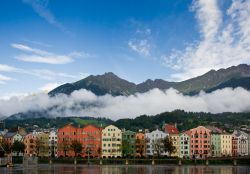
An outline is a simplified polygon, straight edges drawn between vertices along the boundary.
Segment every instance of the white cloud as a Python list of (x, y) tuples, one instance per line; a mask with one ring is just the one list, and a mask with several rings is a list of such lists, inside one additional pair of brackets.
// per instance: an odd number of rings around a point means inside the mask
[(71, 33), (62, 25), (62, 23), (58, 21), (54, 15), (50, 10), (48, 7), (49, 3), (49, 0), (23, 0), (24, 3), (31, 5), (31, 6), (36, 13), (41, 17), (45, 19), (46, 21), (52, 25), (53, 25), (58, 28), (62, 31), (67, 33)]
[(151, 35), (151, 29), (146, 27), (146, 28), (143, 29), (139, 28), (136, 29), (136, 34), (149, 35)]
[(32, 44), (38, 45), (44, 47), (52, 47), (52, 45), (45, 43), (33, 40), (25, 39), (24, 40), (24, 41)]
[(66, 73), (56, 72), (50, 70), (44, 69), (35, 69), (33, 70), (32, 70), (28, 72), (27, 73), (31, 75), (33, 75), (46, 80), (55, 80), (55, 79), (60, 77), (65, 78), (78, 79), (79, 77), (79, 76), (67, 74)]
[[(0, 101), (0, 115), (8, 116), (15, 113), (28, 111), (31, 110), (39, 110), (51, 108), (50, 113), (52, 116), (56, 116), (87, 115), (97, 117), (101, 116), (114, 119), (125, 118), (132, 118), (144, 114), (152, 115), (167, 111), (172, 111), (178, 109), (182, 109), (186, 111), (219, 113), (222, 112), (241, 112), (250, 111), (250, 92), (241, 88), (231, 89), (230, 87), (207, 94), (205, 92), (195, 96), (186, 96), (173, 89), (166, 90), (165, 92), (157, 89), (154, 89), (146, 93), (139, 94), (128, 96), (120, 96), (114, 97), (110, 95), (100, 96), (95, 96), (92, 92), (85, 90), (75, 91), (70, 96), (60, 95), (52, 98), (44, 93), (34, 95), (14, 97)], [(80, 105), (84, 103), (84, 107)], [(130, 107), (135, 106), (137, 107)]]
[(173, 80), (183, 80), (200, 75), (212, 69), (226, 68), (230, 66), (245, 63), (250, 63), (250, 14), (250, 1), (242, 0), (233, 0), (231, 6), (227, 11), (226, 20), (223, 21), (223, 12), (218, 5), (219, 0), (194, 0), (192, 8), (196, 13), (196, 17), (200, 26), (201, 39), (199, 42), (191, 43), (182, 51), (178, 50), (173, 50), (171, 54), (166, 56), (161, 56), (164, 62), (163, 64), (177, 71), (171, 76)]
[(0, 84), (5, 84), (7, 80), (8, 81), (13, 80), (11, 77), (6, 77), (8, 76), (2, 75), (0, 73)]
[[(49, 80), (56, 80), (59, 78), (75, 79), (75, 80), (79, 79), (88, 75), (87, 73), (79, 73), (78, 75), (74, 75), (60, 72), (56, 72), (46, 69), (34, 69), (28, 70), (4, 64), (0, 64), (0, 72), (4, 72), (17, 73), (25, 74), (38, 77), (42, 79)], [(12, 79), (8, 77), (5, 77), (6, 81), (5, 79), (6, 82), (8, 78), (10, 79), (8, 80)], [(2, 82), (3, 80), (5, 78), (2, 78)]]
[(66, 55), (59, 55), (54, 53), (31, 47), (26, 45), (13, 43), (14, 44), (11, 44), (12, 47), (24, 52), (29, 53), (27, 54), (21, 54), (17, 56), (16, 55), (16, 59), (23, 61), (30, 62), (40, 63), (55, 64), (65, 64), (73, 62), (75, 58), (86, 58), (91, 57), (93, 56), (85, 52), (77, 52), (77, 51), (70, 53)]
[(20, 70), (21, 69), (15, 68), (15, 67), (4, 64), (0, 64), (0, 72), (16, 72)]
[(149, 56), (150, 54), (150, 46), (149, 41), (145, 39), (141, 40), (140, 40), (132, 39), (134, 40), (130, 40), (128, 43), (129, 48), (136, 52), (140, 55), (145, 56)]
[(39, 55), (20, 55), (15, 57), (17, 58), (17, 59), (22, 61), (31, 62), (39, 63), (56, 64), (66, 64), (72, 62), (73, 62), (73, 58), (68, 56), (58, 55), (49, 55), (45, 56)]
[(40, 90), (47, 93), (48, 92), (61, 85), (62, 84), (54, 83), (50, 83), (46, 84), (38, 89)]
[(34, 48), (32, 48), (26, 45), (13, 43), (14, 44), (11, 44), (12, 47), (20, 50), (23, 51), (36, 54), (43, 55), (51, 55), (51, 53), (38, 49)]

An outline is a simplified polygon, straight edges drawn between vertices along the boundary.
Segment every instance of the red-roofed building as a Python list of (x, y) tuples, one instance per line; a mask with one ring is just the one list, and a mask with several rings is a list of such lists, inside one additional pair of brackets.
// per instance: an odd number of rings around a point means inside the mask
[(175, 148), (176, 149), (174, 153), (171, 154), (171, 156), (176, 156), (176, 157), (180, 155), (179, 148), (180, 144), (178, 143), (180, 143), (179, 136), (179, 131), (177, 127), (176, 126), (176, 125), (169, 124), (165, 124), (164, 126), (164, 130), (167, 135), (169, 135), (173, 143), (173, 145)]
[(171, 124), (166, 124), (165, 123), (164, 128), (165, 133), (170, 134), (168, 135), (175, 134), (179, 134), (179, 130), (178, 129), (175, 125)]

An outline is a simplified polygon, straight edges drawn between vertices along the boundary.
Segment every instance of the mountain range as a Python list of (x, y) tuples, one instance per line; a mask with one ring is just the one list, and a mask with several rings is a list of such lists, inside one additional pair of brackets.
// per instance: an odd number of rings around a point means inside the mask
[(60, 86), (56, 88), (49, 92), (49, 96), (54, 96), (62, 93), (68, 95), (76, 90), (85, 89), (90, 91), (99, 96), (101, 95), (110, 94), (114, 96), (125, 95), (131, 95), (137, 93), (143, 93), (155, 88), (163, 90), (173, 88), (184, 94), (189, 95), (193, 95), (199, 93), (200, 91), (211, 92), (215, 90), (230, 87), (234, 88), (238, 87), (242, 87), (248, 90), (250, 89), (250, 65), (241, 64), (239, 65), (230, 67), (226, 69), (212, 70), (200, 76), (183, 81), (179, 82), (171, 82), (161, 79), (157, 79), (153, 80), (149, 79), (144, 82), (137, 84), (122, 79), (113, 73), (109, 72), (102, 75), (91, 75), (83, 79), (73, 83), (67, 83)]
[[(95, 76), (91, 75), (85, 78), (74, 83), (67, 83), (56, 88), (49, 92), (49, 96), (53, 98), (55, 96), (60, 94), (64, 94), (69, 95), (76, 90), (85, 89), (93, 92), (95, 95), (100, 96), (107, 94), (115, 96), (125, 96), (132, 95), (136, 93), (144, 93), (152, 89), (157, 88), (161, 90), (165, 90), (171, 88), (175, 89), (186, 95), (195, 95), (202, 91), (209, 93), (219, 89), (222, 89), (228, 87), (234, 88), (241, 87), (247, 90), (250, 90), (250, 65), (242, 64), (237, 66), (233, 66), (226, 69), (221, 69), (216, 71), (212, 70), (200, 76), (187, 80), (180, 82), (171, 82), (160, 79), (153, 80), (149, 79), (142, 83), (138, 84), (133, 83), (120, 78), (111, 72), (100, 75)], [(53, 116), (51, 111), (56, 110), (60, 107), (60, 111), (67, 109), (59, 106), (54, 106), (49, 108), (41, 110), (30, 110), (25, 112), (19, 113), (14, 114), (8, 117), (7, 120), (23, 120), (32, 118), (33, 119), (38, 118), (45, 117), (49, 118)], [(82, 109), (90, 106), (86, 103), (82, 103), (75, 106), (77, 107), (81, 106)], [(69, 108), (72, 110), (80, 108)]]

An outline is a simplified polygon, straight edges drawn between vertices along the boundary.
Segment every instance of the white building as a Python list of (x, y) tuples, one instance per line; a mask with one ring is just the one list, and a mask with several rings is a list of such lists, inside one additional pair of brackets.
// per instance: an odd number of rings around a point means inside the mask
[(13, 142), (18, 141), (22, 142), (24, 138), (23, 136), (18, 133), (17, 133), (13, 136), (12, 143), (15, 143)]
[(49, 134), (49, 156), (52, 157), (57, 157), (57, 139), (58, 141), (57, 136), (57, 131), (51, 131)]
[(163, 139), (167, 136), (169, 135), (165, 133), (164, 132), (157, 129), (157, 130), (145, 134), (146, 144), (146, 155), (149, 156), (158, 155), (158, 154), (162, 156), (166, 155), (168, 154), (164, 152), (164, 150)]
[(237, 139), (237, 155), (240, 156), (244, 156), (248, 155), (248, 134), (244, 132), (239, 130), (235, 130), (232, 135), (232, 136), (236, 141)]
[(248, 154), (250, 157), (250, 132), (248, 135)]
[(179, 157), (182, 158), (189, 158), (190, 154), (190, 135), (187, 130), (186, 132), (180, 133), (180, 142), (179, 153)]

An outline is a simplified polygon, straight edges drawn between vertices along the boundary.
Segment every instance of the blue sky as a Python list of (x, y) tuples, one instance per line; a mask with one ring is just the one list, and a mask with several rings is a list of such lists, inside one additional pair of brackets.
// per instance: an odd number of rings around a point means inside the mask
[(113, 72), (119, 76), (132, 82), (139, 83), (149, 78), (153, 79), (160, 78), (167, 80), (179, 81), (200, 75), (212, 69), (224, 68), (242, 63), (249, 63), (250, 55), (249, 1), (239, 0), (137, 0), (109, 0), (105, 1), (97, 0), (88, 1), (84, 0), (74, 1), (66, 0), (62, 1), (56, 0), (2, 0), (0, 7), (0, 97), (28, 93), (33, 93), (43, 90), (48, 90), (60, 84), (67, 82), (73, 82), (85, 77), (90, 74), (102, 74), (106, 72)]

